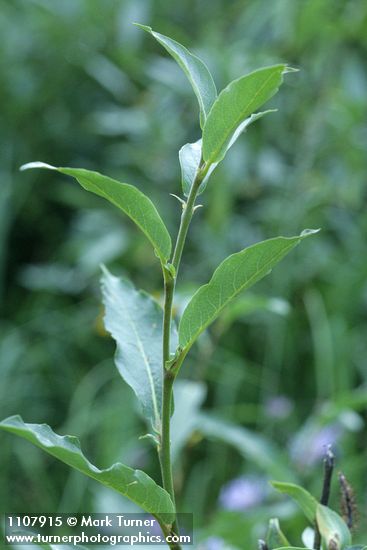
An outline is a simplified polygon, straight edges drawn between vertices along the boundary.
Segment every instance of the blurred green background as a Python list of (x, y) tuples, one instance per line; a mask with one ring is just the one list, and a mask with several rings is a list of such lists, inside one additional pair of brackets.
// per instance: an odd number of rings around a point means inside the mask
[[(367, 542), (366, 424), (367, 382), (366, 356), (367, 294), (366, 216), (367, 74), (367, 4), (362, 0), (183, 0), (174, 3), (167, 0), (0, 0), (1, 57), (0, 192), (0, 417), (20, 413), (27, 422), (47, 422), (58, 432), (79, 435), (91, 461), (105, 467), (117, 460), (145, 469), (159, 480), (156, 456), (149, 443), (136, 439), (147, 431), (131, 391), (119, 377), (113, 365), (114, 342), (103, 331), (99, 285), (100, 263), (106, 263), (114, 274), (127, 274), (136, 285), (161, 297), (160, 269), (147, 241), (114, 208), (58, 174), (40, 171), (18, 173), (20, 164), (38, 159), (52, 164), (95, 169), (142, 188), (153, 200), (175, 236), (181, 207), (168, 193), (181, 193), (177, 150), (185, 143), (199, 138), (198, 111), (195, 97), (179, 68), (148, 35), (131, 24), (137, 20), (185, 44), (207, 62), (219, 89), (246, 72), (272, 63), (285, 62), (302, 70), (290, 75), (269, 106), (279, 110), (250, 127), (214, 173), (192, 225), (178, 288), (177, 311), (198, 284), (206, 282), (219, 262), (231, 253), (266, 237), (296, 234), (305, 228), (322, 228), (321, 233), (303, 244), (249, 294), (243, 296), (202, 338), (189, 357), (177, 387), (174, 438), (176, 486), (180, 510), (194, 512), (199, 538), (209, 539), (202, 548), (254, 548), (270, 517), (279, 516), (294, 546), (301, 544), (300, 533), (307, 524), (294, 506), (270, 489), (267, 479), (296, 479), (318, 495), (321, 489), (322, 455), (326, 445), (332, 442), (340, 468), (354, 487), (359, 513), (354, 542)], [(0, 434), (0, 502), (2, 511), (129, 511), (129, 505), (21, 440)], [(331, 503), (338, 510), (338, 488), (335, 484)]]

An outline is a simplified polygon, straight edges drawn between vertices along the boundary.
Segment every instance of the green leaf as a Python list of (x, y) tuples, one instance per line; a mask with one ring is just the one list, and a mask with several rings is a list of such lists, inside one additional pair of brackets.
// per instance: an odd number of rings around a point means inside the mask
[(316, 517), (319, 530), (323, 540), (328, 548), (338, 550), (344, 550), (346, 545), (350, 545), (352, 543), (350, 531), (342, 518), (334, 511), (324, 505), (318, 504), (317, 507)]
[(97, 172), (82, 169), (78, 169), (63, 167), (56, 167), (40, 162), (32, 162), (22, 166), (21, 170), (36, 168), (44, 168), (54, 170), (67, 175), (74, 177), (83, 188), (100, 196), (106, 199), (120, 209), (136, 223), (151, 242), (157, 254), (163, 263), (167, 262), (171, 253), (171, 240), (168, 232), (159, 214), (151, 200), (134, 186), (120, 182)]
[[(203, 159), (210, 164), (221, 161), (224, 157), (228, 149), (238, 137), (245, 127), (265, 113), (253, 114), (257, 109), (271, 98), (277, 91), (283, 80), (283, 74), (289, 70), (284, 63), (257, 70), (230, 83), (219, 95), (214, 103), (206, 121), (203, 132)], [(248, 116), (253, 115), (249, 120), (245, 123)]]
[(120, 463), (115, 464), (109, 468), (101, 470), (89, 462), (81, 451), (79, 440), (72, 436), (60, 436), (54, 433), (49, 426), (36, 424), (25, 424), (20, 416), (12, 416), (0, 423), (0, 428), (4, 430), (15, 434), (29, 441), (68, 465), (128, 498), (147, 512), (152, 514), (164, 523), (173, 521), (174, 507), (168, 493), (143, 471), (133, 469)]
[(286, 546), (288, 547), (284, 547), (274, 548), (274, 550), (311, 550), (313, 549), (308, 549), (304, 547), (296, 547)]
[(232, 446), (245, 458), (266, 472), (271, 476), (288, 479), (290, 474), (286, 456), (283, 456), (280, 450), (264, 437), (243, 427), (238, 426), (214, 416), (203, 413), (198, 413), (197, 429), (205, 436), (223, 442)]
[(267, 537), (266, 541), (268, 546), (270, 549), (274, 548), (280, 544), (284, 545), (289, 545), (289, 542), (281, 530), (278, 518), (272, 518), (269, 522)]
[(212, 77), (207, 67), (202, 61), (183, 46), (174, 40), (157, 32), (153, 31), (151, 27), (143, 25), (135, 24), (139, 27), (151, 34), (167, 51), (175, 60), (184, 72), (190, 82), (199, 103), (200, 111), (200, 123), (202, 128), (209, 112), (217, 96), (216, 88)]
[(162, 389), (162, 346), (161, 342), (163, 313), (161, 307), (145, 292), (137, 291), (129, 281), (114, 276), (103, 266), (103, 275), (101, 281), (103, 300), (105, 307), (105, 327), (115, 340), (117, 345), (115, 360), (116, 365), (121, 375), (134, 391), (141, 403), (144, 415), (150, 420), (156, 432), (160, 432), (161, 424)]
[(316, 232), (308, 229), (299, 236), (290, 238), (280, 237), (258, 243), (230, 256), (221, 263), (214, 273), (209, 283), (201, 287), (194, 295), (184, 311), (179, 327), (179, 344), (182, 349), (188, 350), (203, 330), (212, 323), (227, 304), (240, 292), (250, 287), (270, 272), (273, 267), (304, 238)]
[(291, 483), (286, 483), (282, 482), (272, 481), (271, 483), (274, 488), (280, 492), (289, 496), (295, 500), (302, 510), (309, 521), (313, 524), (315, 521), (318, 502), (311, 494), (302, 487)]
[[(179, 159), (181, 168), (182, 180), (182, 187), (184, 195), (188, 196), (200, 165), (202, 141), (201, 139), (194, 143), (188, 143), (181, 148), (179, 152)], [(207, 185), (207, 181), (217, 165), (218, 164), (212, 164), (199, 188), (198, 194), (202, 193)]]

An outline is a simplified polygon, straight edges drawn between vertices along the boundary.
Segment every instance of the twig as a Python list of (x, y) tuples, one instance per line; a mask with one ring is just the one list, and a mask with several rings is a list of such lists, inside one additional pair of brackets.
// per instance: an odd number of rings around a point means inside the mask
[[(320, 503), (326, 507), (329, 501), (331, 484), (334, 467), (334, 460), (335, 458), (330, 445), (329, 445), (327, 449), (326, 454), (324, 460), (324, 473), (322, 493), (321, 496)], [(315, 523), (315, 531), (314, 544), (313, 546), (314, 550), (320, 550), (321, 542), (321, 535), (317, 523)]]

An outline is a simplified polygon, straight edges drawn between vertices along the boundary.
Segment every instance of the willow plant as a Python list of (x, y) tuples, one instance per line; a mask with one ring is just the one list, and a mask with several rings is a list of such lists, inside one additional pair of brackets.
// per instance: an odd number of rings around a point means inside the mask
[[(164, 292), (164, 309), (147, 293), (136, 290), (131, 282), (113, 275), (103, 267), (102, 289), (105, 312), (105, 327), (116, 341), (117, 349), (115, 361), (120, 374), (136, 394), (151, 430), (158, 453), (161, 471), (161, 484), (142, 471), (117, 463), (106, 469), (98, 469), (83, 454), (76, 437), (56, 435), (47, 425), (27, 424), (18, 416), (9, 417), (0, 424), (2, 429), (23, 437), (73, 468), (123, 495), (157, 519), (166, 538), (178, 534), (174, 485), (171, 460), (170, 437), (173, 385), (188, 353), (200, 335), (220, 314), (230, 301), (264, 277), (290, 252), (302, 241), (316, 231), (305, 230), (298, 236), (274, 238), (257, 243), (227, 257), (215, 271), (210, 281), (195, 292), (184, 311), (176, 330), (172, 316), (172, 311), (180, 264), (191, 220), (196, 209), (196, 199), (204, 190), (212, 173), (242, 133), (255, 121), (275, 111), (258, 111), (278, 90), (285, 74), (294, 70), (283, 63), (258, 69), (231, 82), (218, 94), (212, 77), (206, 65), (179, 43), (145, 26), (139, 25), (159, 42), (175, 60), (187, 76), (199, 103), (201, 137), (198, 141), (184, 145), (178, 152), (182, 175), (182, 214), (174, 247), (165, 224), (152, 201), (133, 185), (121, 182), (96, 172), (79, 168), (56, 167), (40, 162), (25, 164), (21, 169), (46, 168), (72, 177), (86, 190), (105, 198), (131, 219), (150, 241), (161, 267)], [(181, 548), (177, 538), (166, 543), (173, 549)]]

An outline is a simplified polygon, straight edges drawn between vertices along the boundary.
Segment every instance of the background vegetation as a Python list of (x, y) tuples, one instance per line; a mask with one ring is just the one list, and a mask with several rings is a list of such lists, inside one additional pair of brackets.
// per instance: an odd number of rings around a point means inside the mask
[[(355, 489), (360, 516), (354, 542), (367, 542), (366, 426), (367, 380), (366, 358), (367, 286), (366, 234), (367, 54), (367, 4), (361, 0), (232, 0), (184, 0), (172, 3), (166, 0), (0, 0), (0, 26), (2, 40), (0, 98), (1, 107), (0, 268), (1, 319), (0, 328), (0, 417), (20, 413), (29, 422), (48, 422), (57, 432), (77, 434), (96, 464), (106, 466), (118, 459), (159, 476), (155, 454), (147, 442), (136, 438), (146, 432), (130, 390), (119, 377), (113, 364), (114, 343), (103, 331), (99, 286), (100, 262), (106, 263), (114, 274), (128, 274), (135, 284), (160, 296), (160, 273), (148, 244), (116, 210), (58, 174), (38, 172), (18, 173), (19, 165), (32, 160), (95, 169), (140, 187), (152, 197), (175, 234), (181, 207), (168, 193), (180, 193), (178, 148), (199, 136), (196, 101), (185, 78), (154, 41), (130, 23), (137, 20), (179, 40), (206, 60), (220, 89), (230, 80), (260, 66), (284, 61), (302, 70), (289, 76), (271, 105), (280, 110), (253, 125), (231, 151), (212, 178), (190, 232), (190, 242), (184, 258), (179, 290), (181, 302), (199, 284), (207, 281), (216, 265), (227, 255), (263, 238), (294, 234), (307, 227), (322, 227), (322, 233), (304, 243), (249, 295), (245, 295), (196, 345), (182, 374), (176, 398), (175, 441), (177, 486), (180, 509), (193, 512), (206, 548), (250, 548), (264, 532), (268, 518), (279, 515), (294, 545), (301, 544), (298, 533), (304, 521), (296, 508), (269, 488), (267, 478), (297, 479), (318, 495), (320, 488), (321, 457), (325, 445), (332, 442), (341, 468)], [(0, 497), (2, 511), (128, 511), (128, 504), (22, 441), (1, 434)], [(338, 509), (338, 488), (331, 497)]]

